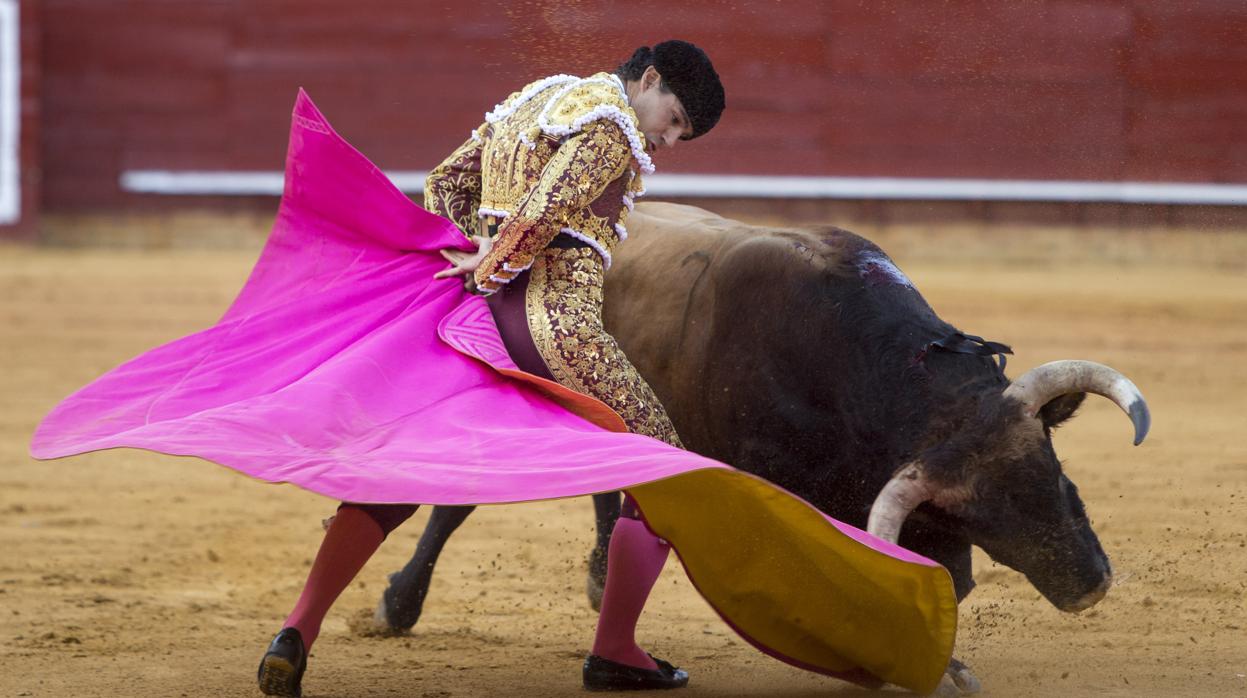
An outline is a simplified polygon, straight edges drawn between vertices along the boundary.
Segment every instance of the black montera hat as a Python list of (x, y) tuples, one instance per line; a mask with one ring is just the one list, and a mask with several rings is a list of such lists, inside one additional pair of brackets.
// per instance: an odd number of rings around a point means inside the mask
[(692, 134), (689, 138), (695, 138), (709, 131), (718, 121), (725, 107), (725, 93), (719, 77), (706, 53), (691, 43), (679, 40), (668, 40), (653, 47), (653, 65), (661, 75), (663, 83), (678, 97), (688, 116), (692, 127)]

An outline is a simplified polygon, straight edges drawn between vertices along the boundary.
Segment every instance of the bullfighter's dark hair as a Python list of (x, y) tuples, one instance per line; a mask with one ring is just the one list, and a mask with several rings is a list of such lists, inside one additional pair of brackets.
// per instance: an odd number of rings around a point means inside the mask
[(709, 131), (718, 121), (725, 107), (725, 93), (719, 77), (706, 53), (691, 43), (679, 40), (669, 40), (658, 44), (652, 48), (645, 46), (639, 47), (628, 60), (616, 68), (615, 74), (624, 80), (639, 80), (647, 68), (652, 65), (662, 77), (660, 88), (665, 92), (671, 92), (676, 95), (688, 116), (692, 127), (692, 133), (687, 139), (695, 138)]
[[(653, 49), (648, 46), (642, 46), (637, 48), (630, 58), (615, 69), (615, 74), (625, 81), (632, 81), (639, 80), (646, 69), (654, 63)], [(664, 91), (670, 91), (664, 82), (661, 86)]]

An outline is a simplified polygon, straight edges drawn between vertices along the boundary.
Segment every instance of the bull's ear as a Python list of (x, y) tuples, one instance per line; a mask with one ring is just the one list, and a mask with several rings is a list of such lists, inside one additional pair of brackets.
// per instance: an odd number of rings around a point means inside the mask
[(1085, 398), (1087, 393), (1079, 392), (1063, 395), (1053, 399), (1043, 406), (1039, 412), (1039, 416), (1045, 426), (1050, 429), (1060, 425), (1072, 417)]

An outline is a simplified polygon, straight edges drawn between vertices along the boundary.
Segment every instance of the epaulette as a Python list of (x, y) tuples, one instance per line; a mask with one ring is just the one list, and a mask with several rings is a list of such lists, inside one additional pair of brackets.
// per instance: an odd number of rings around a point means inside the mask
[(607, 73), (599, 73), (589, 77), (561, 85), (547, 101), (537, 120), (538, 126), (547, 134), (562, 138), (578, 132), (587, 124), (600, 119), (610, 120), (617, 124), (627, 138), (631, 150), (643, 174), (651, 174), (654, 170), (652, 162), (645, 148), (643, 139), (638, 129), (637, 117), (628, 103), (623, 83), (617, 76)]

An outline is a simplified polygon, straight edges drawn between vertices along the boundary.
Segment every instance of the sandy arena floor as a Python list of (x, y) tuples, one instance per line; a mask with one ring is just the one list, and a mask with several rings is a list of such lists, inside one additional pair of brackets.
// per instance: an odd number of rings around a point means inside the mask
[[(116, 450), (47, 464), (30, 460), (25, 447), (36, 422), (61, 398), (125, 358), (214, 322), (247, 275), (255, 250), (132, 252), (0, 247), (0, 618), (0, 696), (255, 696), (256, 661), (297, 595), (333, 503), (291, 487), (261, 485), (208, 462)], [(880, 240), (944, 317), (964, 330), (1014, 345), (1011, 373), (1057, 358), (1088, 358), (1111, 364), (1134, 378), (1151, 403), (1155, 427), (1144, 446), (1131, 448), (1129, 421), (1106, 400), (1095, 399), (1057, 436), (1058, 450), (1081, 491), (1117, 572), (1117, 585), (1102, 604), (1079, 616), (1061, 614), (1017, 574), (979, 557), (978, 588), (962, 608), (958, 655), (976, 670), (989, 696), (1243, 696), (1247, 694), (1247, 285), (1240, 238), (1203, 238), (1199, 255), (1175, 254), (1184, 243), (1173, 238), (1139, 253), (1042, 264), (1043, 254), (992, 260), (990, 243), (969, 263), (953, 261), (953, 248), (898, 238)], [(388, 574), (406, 561), (424, 524), (425, 511), (393, 535), (328, 618), (303, 685), (309, 696), (581, 695), (578, 672), (596, 621), (583, 596), (584, 559), (592, 536), (591, 504), (577, 501), (481, 509), (449, 545), (416, 633), (400, 639), (361, 638), (350, 633), (347, 618), (372, 608)], [(753, 651), (721, 623), (670, 561), (639, 630), (647, 648), (690, 669), (693, 683), (683, 696), (863, 696), (853, 686), (793, 669)]]

